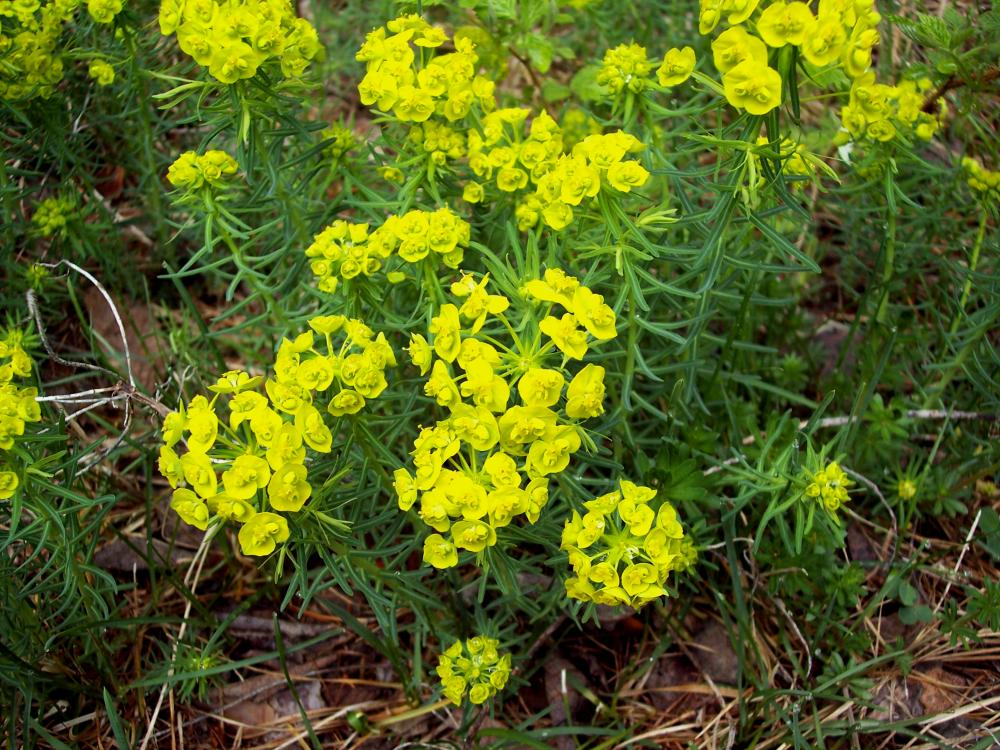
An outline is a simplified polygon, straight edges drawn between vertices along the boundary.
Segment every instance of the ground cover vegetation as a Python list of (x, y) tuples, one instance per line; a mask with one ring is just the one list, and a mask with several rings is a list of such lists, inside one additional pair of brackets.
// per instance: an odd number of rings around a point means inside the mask
[(0, 0), (0, 270), (0, 734), (5, 747), (545, 747), (982, 748), (997, 746), (1000, 729), (1000, 431), (1000, 152), (997, 130), (1000, 13), (984, 3), (760, 0), (463, 0), (453, 3), (251, 0)]

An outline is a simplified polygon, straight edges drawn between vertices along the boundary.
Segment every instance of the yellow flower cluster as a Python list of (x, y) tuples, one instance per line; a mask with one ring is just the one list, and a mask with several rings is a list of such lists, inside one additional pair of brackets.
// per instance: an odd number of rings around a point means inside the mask
[(351, 279), (360, 275), (369, 276), (379, 271), (393, 253), (407, 263), (417, 263), (429, 257), (439, 258), (447, 267), (456, 268), (462, 261), (471, 233), (470, 225), (446, 207), (434, 211), (412, 210), (401, 216), (391, 215), (382, 226), (369, 233), (369, 224), (356, 224), (339, 219), (314, 237), (314, 241), (304, 252), (311, 259), (311, 269), (318, 280), (318, 288), (323, 292), (334, 293), (341, 279)]
[(220, 188), (225, 186), (228, 179), (238, 172), (238, 165), (233, 157), (221, 150), (210, 150), (200, 155), (192, 151), (183, 152), (170, 166), (167, 173), (167, 180), (175, 187), (189, 194), (203, 188)]
[(111, 23), (124, 6), (124, 0), (87, 0), (87, 10), (91, 17), (98, 23), (103, 24), (107, 24)]
[(672, 48), (667, 51), (657, 71), (658, 82), (664, 87), (670, 87), (679, 85), (688, 79), (693, 72), (696, 64), (696, 58), (694, 50), (689, 45), (682, 48)]
[[(241, 525), (238, 538), (245, 555), (268, 555), (289, 537), (288, 521), (277, 512), (297, 512), (312, 495), (306, 463), (307, 448), (324, 455), (332, 450), (333, 435), (326, 423), (319, 402), (326, 401), (325, 412), (337, 417), (356, 413), (386, 388), (385, 368), (396, 364), (395, 354), (382, 333), (377, 335), (362, 321), (341, 316), (317, 316), (309, 321), (310, 330), (292, 340), (284, 338), (276, 355), (273, 378), (253, 377), (242, 371), (228, 371), (209, 389), (215, 393), (211, 400), (200, 394), (164, 419), (158, 469), (174, 489), (171, 506), (184, 522), (204, 531), (214, 519), (231, 520)], [(221, 421), (217, 414), (224, 394), (229, 418)], [(180, 456), (175, 448), (183, 439), (188, 450)], [(339, 345), (334, 344), (334, 335), (343, 335)]]
[(322, 130), (320, 134), (322, 141), (330, 141), (324, 148), (323, 153), (335, 163), (339, 162), (342, 157), (357, 146), (358, 142), (352, 130), (340, 124), (335, 124)]
[(805, 496), (820, 502), (826, 510), (833, 514), (839, 509), (842, 504), (849, 501), (848, 489), (853, 483), (837, 462), (831, 462), (817, 472), (812, 474), (805, 490)]
[(634, 43), (621, 45), (606, 51), (602, 61), (602, 65), (597, 74), (597, 83), (605, 87), (612, 96), (616, 97), (623, 92), (640, 93), (651, 84), (652, 63), (647, 59), (647, 48)]
[[(633, 43), (620, 45), (615, 48), (607, 50), (596, 78), (598, 84), (602, 84), (614, 100), (623, 93), (640, 94), (652, 86), (651, 74), (654, 63), (648, 60), (646, 48)], [(667, 51), (656, 71), (657, 81), (661, 87), (672, 87), (681, 84), (691, 76), (696, 64), (696, 57), (693, 48), (688, 46), (681, 48), (672, 48)]]
[(970, 157), (964, 157), (961, 162), (963, 167), (969, 174), (968, 183), (971, 188), (982, 195), (985, 200), (1000, 201), (1000, 171), (994, 171), (984, 168), (978, 160)]
[[(530, 308), (524, 308), (525, 319), (513, 326), (504, 314), (511, 305), (507, 298), (487, 291), (488, 276), (477, 282), (468, 274), (450, 288), (461, 304), (444, 303), (430, 325), (431, 342), (418, 333), (411, 336), (409, 355), (423, 376), (431, 373), (423, 390), (450, 413), (432, 427), (423, 427), (413, 446), (413, 474), (405, 467), (394, 472), (399, 508), (408, 512), (416, 503), (422, 520), (436, 531), (425, 540), (424, 561), (439, 569), (458, 565), (458, 549), (479, 553), (497, 543), (497, 531), (521, 515), (534, 524), (548, 499), (548, 478), (565, 470), (586, 435), (579, 421), (603, 414), (604, 368), (589, 363), (571, 377), (565, 366), (567, 359), (582, 359), (592, 338), (602, 342), (615, 337), (615, 314), (602, 298), (559, 269), (548, 269), (543, 279), (530, 281), (524, 288), (525, 296), (542, 302), (546, 316), (536, 323)], [(493, 317), (516, 339), (509, 349), (483, 330)], [(562, 353), (562, 365), (546, 366), (554, 347)], [(568, 311), (559, 318), (549, 314), (555, 304)]]
[(864, 139), (884, 142), (893, 140), (900, 132), (926, 140), (932, 139), (940, 123), (936, 117), (922, 110), (926, 95), (932, 85), (930, 79), (905, 80), (894, 86), (877, 83), (874, 72), (869, 71), (854, 78), (850, 91), (849, 104), (841, 109), (841, 121), (846, 132), (855, 142)]
[(779, 105), (781, 101), (782, 83), (780, 74), (768, 65), (768, 49), (764, 42), (748, 33), (744, 27), (737, 25), (722, 32), (712, 43), (713, 61), (722, 76), (723, 88), (727, 99), (732, 106), (743, 109), (754, 115), (765, 114)]
[(106, 86), (112, 84), (115, 78), (115, 71), (111, 64), (101, 58), (97, 58), (90, 61), (88, 68), (88, 75), (100, 86)]
[(614, 133), (588, 136), (574, 146), (571, 154), (564, 154), (557, 159), (552, 168), (537, 179), (536, 190), (519, 203), (515, 211), (519, 228), (523, 231), (536, 225), (540, 219), (547, 226), (558, 231), (572, 223), (575, 209), (585, 200), (593, 198), (603, 189), (610, 189), (619, 193), (628, 193), (645, 185), (650, 173), (637, 161), (625, 157), (642, 151), (646, 146), (633, 136), (620, 130)]
[[(861, 78), (871, 66), (872, 50), (880, 41), (876, 26), (880, 19), (872, 0), (819, 0), (816, 15), (806, 2), (776, 0), (768, 3), (753, 20), (761, 0), (700, 0), (699, 30), (704, 35), (711, 34), (724, 18), (729, 27), (712, 42), (713, 60), (722, 77), (723, 88), (729, 104), (755, 115), (763, 115), (778, 106), (782, 99), (782, 76), (768, 64), (768, 50), (793, 45), (808, 64), (817, 69), (837, 65), (852, 79)], [(745, 23), (755, 31), (755, 35), (748, 31)]]
[(14, 100), (29, 98), (36, 95), (45, 96), (52, 92), (52, 87), (63, 78), (63, 62), (56, 49), (65, 23), (71, 20), (80, 0), (54, 0), (47, 2), (36, 0), (7, 1), (0, 3), (0, 98)]
[(607, 605), (627, 605), (637, 608), (668, 593), (665, 587), (670, 572), (684, 570), (695, 562), (696, 552), (690, 539), (686, 537), (676, 511), (669, 502), (663, 501), (658, 507), (651, 505), (657, 490), (621, 480), (620, 489), (584, 503), (587, 512), (582, 516), (576, 510), (564, 525), (561, 548), (566, 551), (576, 577), (565, 580), (567, 597)]
[(444, 696), (459, 706), (468, 690), (470, 703), (481, 705), (505, 686), (511, 673), (511, 658), (509, 653), (499, 654), (499, 641), (483, 636), (476, 636), (464, 642), (457, 641), (440, 656), (436, 672), (442, 682)]
[(401, 16), (369, 33), (355, 58), (366, 64), (366, 73), (358, 87), (361, 103), (393, 115), (402, 122), (424, 122), (436, 113), (451, 122), (463, 119), (476, 104), (485, 113), (495, 108), (494, 83), (476, 73), (477, 54), (469, 38), (457, 37), (452, 41), (455, 52), (429, 55), (431, 50), (435, 50), (449, 41), (449, 37), (442, 29), (432, 26), (416, 14)]
[[(39, 421), (41, 417), (40, 410), (37, 400), (37, 389), (30, 387), (23, 388), (16, 386), (13, 380), (30, 376), (32, 367), (31, 358), (23, 348), (24, 336), (20, 330), (12, 329), (0, 340), (0, 451), (7, 451), (13, 448), (15, 439), (24, 434), (26, 423)], [(18, 473), (6, 468), (0, 468), (0, 499), (11, 498), (19, 485)]]
[(460, 132), (444, 124), (429, 120), (412, 126), (409, 132), (408, 139), (409, 143), (417, 149), (427, 155), (428, 159), (436, 166), (443, 166), (450, 160), (457, 160), (466, 155), (466, 139)]
[[(13, 101), (49, 95), (63, 76), (64, 66), (58, 47), (64, 26), (73, 20), (76, 12), (83, 4), (82, 0), (0, 0), (0, 98)], [(122, 8), (123, 0), (88, 0), (85, 7), (96, 23), (110, 23)]]
[(290, 0), (162, 0), (159, 12), (159, 25), (162, 35), (169, 36), (176, 33), (179, 47), (221, 83), (228, 84), (255, 76), (260, 67), (272, 61), (279, 63), (281, 72), (285, 77), (299, 77), (311, 61), (321, 55), (322, 49), (315, 29), (307, 20), (296, 16)]
[(73, 218), (77, 210), (76, 200), (68, 196), (55, 196), (43, 200), (36, 207), (31, 219), (33, 230), (38, 236), (49, 237), (63, 233), (69, 220)]
[[(554, 169), (557, 160), (563, 153), (562, 133), (557, 123), (544, 111), (532, 120), (527, 137), (522, 134), (530, 111), (526, 108), (502, 108), (483, 117), (481, 133), (471, 129), (468, 134), (468, 155), (469, 167), (481, 182), (492, 181), (501, 192), (512, 194), (530, 185), (536, 185), (540, 178)], [(482, 190), (480, 185), (479, 198), (471, 202), (481, 200)]]

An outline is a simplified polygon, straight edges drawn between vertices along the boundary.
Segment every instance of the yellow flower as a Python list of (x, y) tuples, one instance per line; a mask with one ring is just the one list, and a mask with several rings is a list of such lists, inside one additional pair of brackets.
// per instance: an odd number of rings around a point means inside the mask
[(534, 279), (527, 282), (523, 287), (523, 291), (530, 296), (538, 300), (560, 304), (569, 312), (573, 313), (573, 295), (580, 284), (576, 278), (568, 275), (560, 269), (550, 268), (545, 271), (542, 280)]
[(255, 52), (251, 46), (240, 40), (233, 40), (213, 52), (209, 66), (209, 73), (223, 84), (231, 84), (242, 79), (251, 78), (256, 75), (260, 60), (260, 56)]
[(252, 455), (241, 455), (235, 459), (230, 469), (222, 473), (222, 480), (227, 494), (237, 499), (248, 500), (256, 495), (257, 491), (266, 487), (271, 476), (270, 468), (266, 460), (258, 456)]
[(264, 556), (273, 552), (278, 544), (285, 542), (290, 536), (287, 522), (282, 516), (268, 512), (256, 513), (245, 523), (238, 533), (238, 538), (243, 554), (257, 556)]
[(559, 371), (540, 368), (530, 368), (518, 381), (518, 391), (525, 406), (533, 406), (548, 407), (557, 403), (566, 380)]
[(552, 410), (542, 407), (515, 406), (510, 409), (499, 418), (498, 423), (503, 450), (512, 455), (525, 455), (527, 451), (522, 446), (542, 439), (554, 429), (557, 421), (557, 415)]
[(610, 340), (616, 336), (616, 317), (614, 312), (604, 301), (603, 296), (593, 293), (589, 288), (581, 286), (575, 290), (573, 300), (573, 309), (576, 320), (584, 326), (591, 335), (600, 340)]
[(224, 519), (244, 523), (256, 513), (255, 509), (246, 501), (232, 497), (225, 493), (219, 493), (207, 499), (206, 503), (210, 511), (217, 516)]
[(572, 208), (566, 203), (559, 201), (554, 201), (543, 208), (542, 213), (542, 217), (546, 225), (557, 231), (560, 231), (568, 226), (572, 222), (573, 214)]
[(122, 10), (123, 4), (123, 0), (87, 0), (87, 8), (88, 12), (95, 22), (102, 24), (107, 24), (112, 22), (117, 14)]
[(439, 534), (435, 533), (428, 536), (424, 543), (423, 554), (423, 561), (438, 569), (444, 569), (456, 566), (458, 562), (458, 556), (456, 546)]
[(604, 379), (605, 373), (605, 368), (592, 364), (587, 364), (571, 381), (567, 390), (566, 411), (567, 416), (574, 419), (581, 419), (598, 416), (604, 413), (603, 401), (605, 393)]
[(315, 316), (309, 320), (309, 326), (317, 333), (321, 335), (328, 336), (337, 332), (343, 328), (347, 321), (346, 317), (342, 315), (330, 315), (326, 316)]
[(484, 197), (484, 191), (481, 184), (474, 182), (470, 182), (465, 184), (462, 195), (462, 199), (467, 202), (475, 204), (481, 202)]
[(394, 471), (394, 488), (396, 492), (398, 504), (401, 510), (406, 511), (410, 510), (418, 497), (418, 492), (414, 478), (405, 468), (399, 468)]
[(100, 86), (106, 86), (112, 83), (115, 78), (115, 72), (113, 67), (107, 61), (100, 59), (93, 59), (88, 66), (88, 75)]
[(209, 390), (215, 393), (224, 394), (238, 394), (242, 392), (255, 387), (264, 379), (260, 376), (252, 377), (246, 372), (239, 370), (230, 370), (221, 375), (215, 384), (209, 386)]
[(699, 5), (699, 33), (703, 35), (709, 35), (715, 28), (721, 19), (721, 15), (723, 4), (723, 0), (700, 0)]
[(573, 359), (582, 359), (588, 348), (586, 336), (586, 332), (578, 327), (577, 320), (573, 314), (568, 313), (559, 318), (549, 316), (542, 320), (539, 326), (540, 331), (550, 337), (557, 348), (567, 356)]
[(295, 373), (298, 384), (305, 389), (322, 392), (329, 388), (334, 378), (334, 360), (329, 357), (320, 355), (306, 360), (300, 364)]
[(446, 407), (455, 405), (461, 401), (458, 389), (448, 370), (447, 365), (441, 360), (435, 360), (432, 366), (431, 376), (425, 384), (424, 389), (425, 394), (436, 399), (438, 404)]
[(285, 423), (277, 413), (269, 407), (263, 406), (252, 411), (249, 416), (249, 422), (251, 431), (259, 444), (263, 447), (270, 448), (278, 438)]
[(508, 309), (510, 304), (509, 300), (501, 295), (492, 295), (487, 293), (486, 286), (489, 280), (487, 273), (477, 285), (472, 277), (466, 274), (461, 281), (452, 284), (451, 291), (455, 296), (467, 298), (459, 310), (460, 317), (470, 323), (470, 332), (474, 334), (479, 332), (484, 324), (488, 315), (497, 315)]
[(477, 406), (483, 406), (494, 412), (502, 412), (506, 407), (510, 393), (510, 388), (506, 381), (495, 374), (491, 365), (484, 360), (476, 360), (469, 363), (466, 369), (466, 380), (461, 386), (461, 392), (463, 396), (472, 397)]
[(460, 332), (461, 328), (458, 309), (454, 304), (449, 303), (441, 306), (439, 314), (431, 320), (429, 331), (433, 336), (433, 348), (438, 357), (447, 362), (453, 362), (459, 353), (461, 342)]
[(10, 499), (19, 486), (19, 479), (17, 474), (12, 471), (0, 471), (0, 499)]
[(834, 62), (840, 57), (847, 37), (839, 18), (821, 15), (818, 19), (814, 21), (806, 31), (801, 47), (801, 53), (808, 62), (817, 67), (822, 67)]
[(679, 85), (690, 77), (695, 67), (696, 61), (695, 53), (692, 47), (686, 46), (680, 49), (674, 48), (667, 51), (660, 66), (657, 70), (658, 80), (661, 86), (668, 87)]
[(169, 446), (165, 445), (160, 447), (158, 463), (158, 469), (163, 477), (167, 479), (172, 488), (176, 488), (184, 479), (183, 472), (183, 466), (179, 457)]
[(421, 375), (425, 375), (430, 368), (433, 360), (433, 355), (431, 347), (422, 335), (414, 333), (410, 337), (410, 345), (408, 350), (412, 363), (419, 368)]
[(747, 20), (759, 4), (760, 0), (723, 0), (722, 7), (723, 11), (728, 13), (727, 20), (729, 24), (734, 26)]
[(480, 552), (489, 546), (493, 546), (496, 542), (496, 530), (489, 524), (480, 520), (463, 520), (456, 523), (451, 527), (452, 539), (455, 546), (473, 552)]
[(204, 183), (204, 178), (198, 164), (198, 155), (192, 151), (182, 153), (172, 164), (167, 171), (167, 180), (175, 187), (188, 190), (200, 187)]
[(735, 26), (721, 33), (712, 43), (713, 61), (719, 72), (724, 74), (741, 64), (750, 61), (760, 66), (767, 66), (767, 47), (761, 40), (751, 35), (741, 26)]
[(434, 113), (434, 98), (428, 91), (411, 85), (399, 86), (397, 94), (398, 97), (394, 105), (394, 112), (401, 122), (424, 122)]
[(488, 451), (499, 441), (499, 429), (496, 419), (488, 408), (481, 406), (476, 407), (466, 404), (457, 404), (452, 407), (452, 414), (448, 422), (449, 426), (454, 430), (455, 436), (472, 446), (475, 451)]
[(827, 511), (834, 515), (842, 504), (849, 501), (848, 489), (853, 483), (837, 462), (831, 462), (824, 468), (812, 475), (812, 481), (806, 486), (805, 495), (820, 502)]
[(781, 101), (781, 75), (775, 70), (752, 60), (748, 60), (727, 71), (723, 77), (723, 85), (727, 100), (735, 107), (746, 109), (751, 115), (763, 115), (778, 106)]
[(304, 405), (295, 413), (295, 425), (303, 440), (309, 447), (320, 453), (329, 453), (332, 446), (332, 433), (326, 425), (318, 409), (311, 405)]
[(292, 512), (299, 511), (311, 494), (312, 488), (306, 480), (307, 470), (305, 466), (300, 464), (286, 464), (275, 472), (267, 486), (267, 493), (270, 506), (276, 510)]
[(190, 490), (181, 488), (174, 491), (172, 497), (170, 506), (184, 522), (203, 531), (207, 528), (210, 516), (209, 509), (203, 500)]
[(581, 444), (580, 436), (576, 428), (571, 426), (564, 426), (556, 429), (553, 434), (532, 444), (529, 450), (527, 463), (530, 472), (536, 475), (543, 476), (563, 471), (568, 466), (570, 455), (578, 450)]
[(778, 1), (765, 8), (757, 22), (757, 31), (765, 43), (772, 48), (780, 48), (787, 44), (802, 45), (814, 27), (814, 18), (808, 6), (802, 2), (793, 2), (787, 3)]
[(647, 58), (647, 50), (636, 43), (620, 45), (612, 49), (607, 50), (603, 58), (602, 66), (597, 75), (597, 82), (607, 88), (612, 95), (616, 95), (625, 90), (636, 93), (640, 92), (645, 89), (649, 82), (648, 77), (652, 67)]
[(335, 416), (342, 416), (346, 414), (356, 414), (365, 406), (365, 398), (356, 391), (348, 389), (344, 389), (334, 396), (328, 407), (328, 412)]
[(225, 178), (236, 174), (238, 170), (238, 165), (234, 158), (222, 150), (209, 150), (198, 158), (198, 167), (207, 182), (212, 185), (218, 186), (224, 184)]
[(629, 160), (611, 165), (607, 172), (608, 182), (618, 191), (628, 193), (634, 188), (642, 187), (648, 180), (649, 172), (637, 162), (633, 160)]
[(211, 461), (206, 454), (190, 452), (181, 457), (181, 465), (185, 481), (192, 486), (197, 494), (204, 498), (210, 497), (216, 493), (217, 485), (217, 478)]

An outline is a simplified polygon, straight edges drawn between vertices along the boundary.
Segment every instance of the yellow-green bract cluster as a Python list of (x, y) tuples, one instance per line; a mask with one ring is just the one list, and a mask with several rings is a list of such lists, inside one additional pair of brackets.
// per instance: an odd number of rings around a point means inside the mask
[(487, 112), (495, 108), (494, 83), (476, 74), (477, 57), (471, 40), (464, 38), (454, 38), (454, 52), (433, 55), (422, 67), (414, 49), (421, 49), (421, 59), (430, 51), (442, 46), (450, 37), (441, 29), (430, 25), (418, 15), (404, 15), (369, 33), (355, 58), (366, 63), (366, 73), (358, 87), (362, 104), (387, 112), (404, 122), (424, 122), (436, 113), (453, 122), (464, 118), (475, 105)]
[(431, 256), (440, 259), (448, 267), (457, 268), (464, 256), (464, 249), (470, 241), (470, 225), (446, 207), (434, 211), (412, 210), (400, 216), (392, 215), (379, 227), (370, 233), (368, 224), (349, 223), (343, 220), (336, 221), (314, 237), (314, 241), (304, 252), (311, 260), (311, 269), (318, 278), (318, 289), (331, 293), (335, 292), (341, 279), (350, 279), (361, 275), (370, 276), (379, 271), (387, 260), (395, 254), (407, 263), (418, 263)]
[(464, 642), (458, 640), (441, 655), (436, 672), (441, 680), (445, 697), (457, 705), (461, 705), (464, 696), (468, 693), (470, 702), (477, 705), (482, 704), (505, 686), (511, 673), (511, 656), (507, 653), (502, 655), (498, 652), (499, 642), (495, 639), (483, 636), (476, 636)]
[[(614, 193), (627, 193), (646, 184), (649, 174), (636, 159), (624, 158), (645, 148), (637, 139), (620, 131), (605, 135), (593, 132), (573, 141), (572, 152), (567, 152), (561, 128), (544, 110), (533, 116), (530, 109), (522, 107), (497, 108), (493, 83), (477, 74), (475, 47), (467, 37), (455, 37), (455, 53), (426, 55), (449, 40), (446, 33), (415, 15), (399, 17), (371, 33), (356, 57), (367, 64), (367, 74), (358, 86), (362, 103), (389, 113), (400, 122), (413, 122), (407, 142), (410, 148), (428, 156), (431, 172), (438, 167), (454, 168), (456, 161), (464, 158), (475, 179), (464, 184), (463, 199), (470, 203), (483, 202), (489, 189), (515, 196), (518, 227), (523, 231), (542, 223), (551, 229), (562, 230), (572, 222), (575, 208), (595, 197), (603, 187)], [(680, 59), (665, 61), (664, 75), (675, 78), (688, 59), (686, 51)]]
[(995, 202), (1000, 200), (1000, 171), (995, 171), (984, 168), (978, 160), (970, 157), (964, 157), (961, 162), (963, 167), (968, 173), (968, 185), (986, 200)]
[[(603, 58), (601, 67), (597, 75), (597, 82), (606, 88), (611, 97), (616, 98), (626, 93), (639, 94), (651, 87), (654, 62), (648, 59), (646, 47), (633, 43), (629, 43), (607, 50)], [(656, 71), (658, 84), (663, 87), (671, 87), (679, 85), (690, 77), (696, 65), (696, 57), (693, 48), (688, 46), (681, 48), (671, 48), (665, 54)]]
[(322, 51), (315, 29), (307, 20), (297, 17), (289, 0), (162, 0), (159, 15), (160, 32), (167, 36), (176, 33), (179, 46), (218, 81), (226, 85), (255, 76), (261, 66), (273, 61), (279, 64), (282, 75), (293, 78), (301, 75), (311, 60), (317, 57)]
[[(64, 66), (59, 46), (64, 27), (73, 20), (77, 10), (83, 3), (79, 0), (1, 0), (0, 5), (0, 98), (14, 100), (49, 95), (63, 76)], [(123, 0), (89, 0), (86, 4), (88, 13), (98, 23), (110, 23), (122, 8)]]
[[(333, 434), (325, 422), (324, 413), (337, 417), (356, 413), (386, 388), (385, 369), (396, 364), (395, 354), (381, 333), (377, 335), (362, 321), (341, 316), (317, 316), (309, 321), (311, 330), (281, 344), (276, 357), (273, 378), (253, 377), (242, 371), (227, 372), (209, 389), (215, 393), (211, 400), (201, 395), (164, 419), (159, 468), (174, 490), (171, 506), (185, 522), (205, 531), (213, 518), (240, 523), (239, 542), (246, 555), (267, 555), (290, 536), (286, 518), (273, 511), (294, 513), (300, 510), (313, 492), (307, 480), (307, 448), (324, 455), (332, 450)], [(224, 421), (218, 418), (222, 395), (229, 415)], [(183, 440), (188, 450), (181, 456), (175, 449)]]
[(229, 179), (238, 172), (238, 164), (232, 156), (221, 150), (210, 150), (200, 155), (192, 151), (183, 152), (170, 166), (167, 173), (167, 180), (175, 187), (187, 194), (193, 193), (204, 187), (215, 188), (224, 187)]
[(37, 205), (31, 219), (33, 231), (39, 236), (50, 237), (63, 234), (68, 222), (75, 216), (78, 207), (76, 202), (71, 196), (55, 196), (45, 199)]
[(654, 505), (657, 490), (621, 480), (620, 489), (584, 503), (587, 512), (581, 516), (576, 510), (564, 526), (561, 548), (566, 551), (576, 576), (565, 581), (567, 597), (607, 605), (629, 605), (637, 608), (667, 593), (665, 585), (671, 571), (683, 570), (692, 565), (696, 557), (694, 546), (685, 535), (676, 511), (667, 500)]
[[(527, 108), (504, 108), (491, 113), (482, 120), (482, 132), (470, 129), (468, 136), (468, 153), (469, 167), (481, 182), (468, 184), (463, 197), (471, 202), (480, 202), (484, 196), (484, 185), (492, 182), (501, 193), (518, 193), (515, 213), (519, 229), (526, 230), (542, 222), (551, 229), (562, 230), (572, 222), (575, 209), (596, 196), (603, 189), (625, 194), (646, 184), (649, 174), (636, 160), (626, 157), (640, 152), (646, 147), (634, 137), (623, 132), (587, 135), (567, 153), (560, 127), (547, 113), (541, 112), (531, 120), (527, 135), (522, 134), (530, 113)], [(522, 192), (526, 187), (533, 192)]]
[(807, 472), (808, 481), (805, 490), (805, 496), (814, 500), (819, 503), (833, 516), (842, 504), (849, 501), (848, 489), (853, 483), (837, 462), (831, 462), (815, 472)]
[[(42, 416), (36, 398), (38, 394), (34, 387), (21, 388), (14, 383), (15, 379), (29, 377), (33, 362), (22, 346), (24, 335), (19, 329), (8, 330), (0, 342), (0, 451), (10, 451), (14, 446), (15, 439), (24, 434), (26, 423), (39, 421)], [(20, 484), (18, 474), (7, 467), (4, 463), (0, 463), (0, 499), (11, 498)]]
[(758, 0), (700, 0), (699, 29), (702, 34), (711, 34), (718, 26), (730, 25), (712, 41), (713, 62), (720, 73), (726, 98), (734, 106), (755, 115), (764, 115), (782, 102), (782, 77), (772, 64), (778, 58), (771, 53), (791, 45), (797, 49), (810, 74), (838, 68), (851, 79), (850, 101), (841, 112), (842, 124), (852, 140), (892, 141), (900, 129), (924, 139), (932, 138), (938, 123), (935, 117), (921, 111), (928, 82), (904, 81), (893, 87), (877, 83), (872, 70), (872, 50), (881, 42), (877, 26), (881, 18), (872, 0), (819, 0), (814, 10), (809, 3), (776, 1), (763, 3)]
[[(532, 314), (520, 309), (511, 323), (505, 313), (511, 307), (509, 298), (487, 292), (488, 277), (477, 283), (469, 274), (451, 286), (452, 292), (463, 304), (444, 303), (430, 324), (431, 343), (418, 333), (411, 336), (410, 356), (423, 375), (430, 373), (424, 392), (450, 411), (448, 417), (421, 431), (413, 446), (413, 473), (402, 467), (395, 472), (395, 486), (401, 510), (417, 506), (421, 519), (436, 531), (425, 540), (424, 561), (437, 568), (457, 566), (459, 549), (478, 553), (497, 543), (497, 530), (509, 525), (520, 514), (533, 524), (548, 500), (548, 478), (565, 470), (587, 436), (578, 422), (604, 413), (604, 368), (590, 364), (571, 374), (565, 360), (581, 360), (592, 338), (602, 342), (615, 337), (615, 314), (602, 298), (559, 269), (549, 269), (543, 278), (525, 284), (524, 293), (542, 303), (545, 316), (526, 330), (518, 319)], [(507, 345), (486, 325), (495, 321), (518, 339)], [(566, 311), (559, 317), (551, 314), (557, 305)]]

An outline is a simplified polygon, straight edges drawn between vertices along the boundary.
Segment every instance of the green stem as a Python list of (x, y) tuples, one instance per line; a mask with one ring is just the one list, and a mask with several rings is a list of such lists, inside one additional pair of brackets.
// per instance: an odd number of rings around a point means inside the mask
[(985, 210), (981, 210), (978, 230), (969, 264), (968, 272), (959, 304), (958, 313), (953, 321), (949, 331), (950, 334), (955, 334), (962, 319), (967, 302), (970, 295), (974, 276), (977, 269), (980, 253), (984, 239), (987, 218), (987, 214)]
[[(876, 315), (876, 321), (881, 324), (885, 324), (888, 316), (889, 298), (889, 285), (893, 278), (894, 272), (894, 264), (896, 232), (896, 212), (894, 202), (890, 199), (887, 214), (887, 231), (883, 266), (881, 278), (882, 290), (881, 300)], [(894, 189), (890, 171), (887, 175), (887, 192)]]

